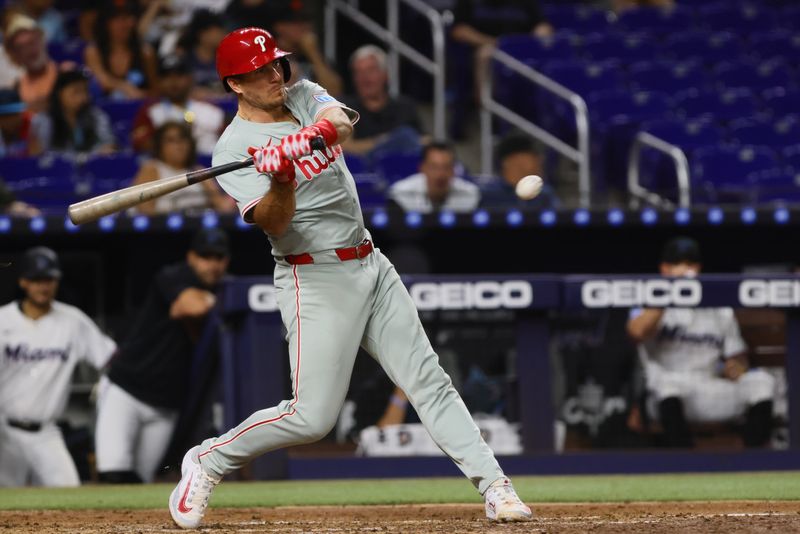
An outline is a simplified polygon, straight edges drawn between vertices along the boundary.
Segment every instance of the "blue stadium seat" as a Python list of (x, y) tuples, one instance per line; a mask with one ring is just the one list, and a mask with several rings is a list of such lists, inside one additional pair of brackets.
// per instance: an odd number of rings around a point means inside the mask
[(709, 80), (705, 71), (700, 63), (691, 61), (685, 62), (657, 61), (642, 61), (629, 66), (628, 73), (631, 87), (640, 90), (662, 91), (672, 94), (692, 88), (708, 88)]
[(585, 58), (595, 61), (600, 61), (610, 59), (619, 59), (625, 62), (631, 62), (652, 59), (657, 54), (657, 48), (651, 35), (640, 33), (633, 34), (592, 34), (585, 37), (582, 41), (582, 54)]
[(722, 130), (712, 122), (700, 120), (687, 121), (671, 119), (651, 121), (642, 125), (641, 130), (647, 132), (668, 142), (676, 145), (686, 150), (692, 150), (704, 146), (719, 144), (722, 139)]
[(549, 38), (541, 38), (529, 35), (515, 35), (504, 35), (498, 39), (498, 48), (512, 56), (534, 67), (549, 60), (556, 59), (568, 59), (574, 55), (574, 51), (568, 37), (556, 35)]
[(610, 22), (610, 18), (609, 13), (605, 10), (587, 6), (565, 5), (548, 4), (543, 7), (543, 11), (547, 19), (555, 28), (562, 29), (567, 29), (581, 33), (604, 32), (609, 28)]
[(360, 156), (356, 154), (348, 153), (346, 156), (346, 163), (349, 171), (354, 175), (368, 172), (367, 171), (367, 165), (365, 160)]
[(734, 2), (709, 4), (697, 7), (697, 25), (716, 31), (727, 30), (738, 32), (768, 29), (774, 25), (774, 15), (771, 10), (762, 8), (753, 3), (741, 4)]
[(800, 171), (800, 143), (792, 146), (784, 148), (781, 153), (782, 158), (783, 162), (786, 166), (795, 170), (796, 171)]
[(0, 158), (0, 177), (7, 183), (27, 179), (45, 177), (52, 178), (62, 181), (71, 181), (75, 173), (75, 164), (73, 160), (53, 154), (49, 154), (41, 157), (19, 158)]
[(747, 53), (760, 59), (768, 59), (778, 57), (788, 58), (800, 53), (800, 36), (796, 36), (793, 32), (785, 30), (773, 30), (767, 32), (751, 34), (747, 49)]
[(47, 47), (48, 53), (53, 60), (59, 63), (64, 62), (71, 62), (81, 66), (84, 62), (83, 54), (86, 43), (80, 39), (74, 39), (61, 43), (48, 43)]
[(707, 63), (712, 63), (720, 61), (726, 61), (741, 55), (743, 48), (739, 38), (731, 32), (721, 32), (709, 34), (705, 32), (687, 31), (669, 36), (663, 46), (662, 53), (665, 57), (678, 61), (697, 60)]
[(666, 93), (651, 91), (632, 92), (622, 89), (603, 92), (593, 93), (588, 96), (590, 113), (594, 121), (600, 123), (608, 122), (615, 118), (624, 116), (630, 120), (635, 120), (639, 121), (661, 117), (667, 117), (672, 107), (670, 98)]
[(749, 189), (748, 176), (753, 173), (772, 170), (778, 168), (777, 158), (775, 152), (771, 148), (759, 146), (727, 147), (716, 146), (698, 150), (694, 155), (691, 164), (691, 179), (698, 193), (698, 198), (705, 198), (712, 202), (741, 201), (748, 198)]
[(676, 105), (680, 110), (682, 115), (687, 118), (700, 118), (705, 117), (720, 120), (729, 120), (737, 118), (755, 116), (757, 112), (757, 102), (751, 90), (746, 88), (737, 88), (720, 92), (691, 89), (680, 93), (675, 97)]
[(762, 145), (780, 148), (795, 144), (800, 138), (800, 124), (791, 117), (775, 121), (761, 121), (753, 119), (742, 119), (732, 122), (730, 126), (730, 135), (732, 139), (742, 145)]
[(132, 182), (140, 167), (138, 158), (135, 154), (125, 153), (107, 155), (98, 155), (90, 157), (83, 166), (82, 173), (91, 188), (92, 192), (98, 194), (129, 186)]
[(755, 200), (760, 203), (771, 202), (800, 202), (800, 171), (795, 171), (789, 168), (784, 169), (776, 169), (752, 173), (747, 176), (747, 180), (754, 192)]
[(361, 173), (359, 174), (354, 174), (354, 178), (358, 193), (360, 203), (362, 207), (380, 207), (385, 205), (386, 201), (386, 186), (384, 181), (379, 175), (372, 173)]
[(418, 172), (420, 157), (420, 153), (391, 153), (380, 156), (374, 163), (375, 171), (387, 181), (392, 182), (402, 179)]
[(599, 62), (593, 63), (580, 61), (550, 61), (542, 67), (542, 72), (569, 89), (580, 94), (587, 94), (593, 92), (616, 89), (622, 86), (625, 81), (624, 75), (618, 65), (612, 62)]
[(38, 176), (7, 183), (8, 188), (12, 191), (17, 199), (32, 205), (48, 214), (65, 212), (68, 205), (77, 201), (79, 197), (76, 192), (76, 187), (72, 180), (58, 176)]
[(640, 7), (636, 9), (629, 9), (622, 12), (619, 16), (616, 25), (628, 32), (646, 31), (656, 34), (663, 34), (683, 30), (692, 26), (693, 22), (693, 17), (690, 9), (684, 6), (677, 6), (668, 9), (651, 7)]
[(789, 3), (781, 12), (778, 18), (778, 24), (784, 28), (796, 31), (800, 31), (800, 6), (795, 3)]
[(107, 100), (99, 104), (100, 108), (107, 113), (112, 124), (112, 127), (118, 142), (122, 146), (129, 146), (133, 122), (137, 113), (144, 101), (142, 100)]
[(713, 70), (713, 76), (717, 85), (722, 88), (748, 87), (758, 90), (767, 88), (789, 86), (795, 82), (782, 60), (773, 60), (771, 61), (754, 63), (736, 62), (725, 62), (717, 64)]
[(784, 117), (794, 113), (800, 113), (800, 90), (794, 90), (783, 87), (778, 87), (764, 91), (762, 94), (765, 109), (776, 118)]

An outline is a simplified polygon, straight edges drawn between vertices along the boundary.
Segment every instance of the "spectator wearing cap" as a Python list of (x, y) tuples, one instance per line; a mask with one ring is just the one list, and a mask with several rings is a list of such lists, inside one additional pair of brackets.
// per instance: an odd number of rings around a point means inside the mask
[(30, 154), (29, 138), (32, 115), (27, 109), (27, 105), (21, 100), (17, 92), (11, 89), (0, 90), (0, 157), (24, 157)]
[(138, 5), (130, 2), (112, 3), (106, 5), (95, 20), (94, 39), (84, 50), (84, 60), (99, 84), (104, 94), (115, 99), (137, 99), (146, 97), (153, 90), (157, 76), (157, 58), (151, 46), (141, 42), (137, 30)]
[(184, 32), (177, 46), (180, 53), (184, 57), (194, 78), (194, 87), (191, 95), (198, 99), (227, 96), (220, 82), (216, 68), (216, 50), (227, 32), (221, 16), (206, 10), (199, 10), (194, 13), (191, 22)]
[(161, 62), (158, 89), (159, 96), (145, 102), (139, 110), (134, 120), (132, 138), (134, 149), (141, 152), (152, 150), (153, 135), (156, 128), (168, 121), (182, 122), (190, 126), (199, 154), (211, 154), (225, 126), (225, 115), (222, 109), (210, 103), (190, 97), (193, 85), (193, 77), (189, 66), (185, 59), (176, 55), (165, 57)]
[(68, 70), (59, 73), (52, 93), (47, 111), (39, 113), (33, 117), (31, 126), (32, 134), (30, 154), (35, 155), (51, 151), (67, 155), (106, 154), (115, 151), (115, 142), (109, 118), (102, 110), (92, 104), (89, 89), (89, 77), (81, 70)]
[[(4, 39), (0, 41), (0, 90), (7, 89), (11, 89), (15, 88), (21, 75), (24, 73), (23, 69), (13, 61), (4, 45)], [(3, 35), (6, 35), (8, 24), (17, 13), (8, 10), (0, 11), (0, 29)]]
[(5, 49), (12, 61), (23, 70), (17, 82), (16, 87), (21, 98), (31, 112), (37, 112), (45, 109), (59, 70), (58, 65), (48, 56), (44, 34), (33, 19), (21, 14), (12, 14), (7, 23), (4, 35), (4, 43)]
[(395, 98), (389, 95), (387, 87), (388, 78), (386, 53), (380, 48), (374, 45), (365, 45), (354, 51), (350, 58), (349, 64), (352, 75), (355, 94), (343, 98), (342, 102), (349, 107), (358, 111), (360, 115), (359, 123), (352, 137), (342, 145), (347, 152), (365, 156), (384, 151), (415, 151), (419, 149), (420, 141), (421, 124), (415, 103), (409, 98), (402, 96)]
[[(638, 344), (648, 396), (646, 409), (649, 416), (657, 418), (663, 429), (665, 445), (673, 447), (691, 447), (695, 443), (688, 423), (730, 422), (743, 417), (742, 439), (746, 447), (760, 447), (767, 444), (771, 435), (774, 380), (770, 374), (749, 365), (746, 346), (732, 308), (650, 308), (632, 311), (627, 326), (628, 335)], [(700, 273), (702, 264), (699, 244), (691, 238), (679, 237), (667, 242), (663, 249), (659, 268), (662, 276), (670, 278), (694, 278)]]
[(95, 434), (97, 467), (101, 481), (110, 482), (152, 481), (171, 438), (184, 398), (188, 395), (195, 345), (216, 302), (216, 294), (226, 274), (230, 256), (228, 236), (220, 229), (203, 229), (195, 235), (184, 261), (164, 267), (156, 274), (127, 335), (110, 365), (107, 379), (102, 380), (99, 388), (97, 425)]
[(557, 207), (560, 203), (551, 186), (545, 182), (542, 192), (533, 200), (523, 201), (516, 196), (515, 189), (518, 182), (526, 175), (542, 175), (542, 159), (540, 153), (531, 139), (523, 134), (512, 133), (503, 138), (498, 144), (495, 151), (495, 158), (497, 170), (499, 174), (499, 180), (494, 180), (482, 186), (482, 206), (487, 208), (520, 207)]
[(480, 201), (480, 191), (476, 185), (456, 176), (456, 156), (453, 146), (446, 142), (432, 142), (424, 147), (418, 173), (398, 181), (391, 186), (388, 193), (389, 200), (407, 212), (430, 213), (439, 211), (470, 212), (476, 209)]
[(116, 348), (115, 343), (100, 331), (94, 322), (78, 308), (56, 300), (62, 274), (58, 257), (54, 251), (44, 246), (27, 250), (22, 258), (19, 282), (23, 298), (0, 307), (0, 323), (2, 330), (0, 337), (0, 354), (4, 355), (0, 369), (0, 486), (76, 486), (80, 484), (79, 475), (56, 421), (62, 414), (68, 401), (71, 378), (78, 362), (85, 362), (100, 370), (106, 365)]
[[(158, 180), (189, 172), (198, 168), (196, 163), (195, 144), (190, 128), (185, 122), (168, 121), (156, 129), (153, 136), (153, 158), (143, 164), (134, 180), (134, 185)], [(154, 200), (140, 204), (137, 208), (139, 212), (147, 214), (158, 214), (211, 209), (221, 212), (231, 212), (236, 210), (235, 201), (221, 191), (214, 180), (207, 180), (196, 185), (184, 188)]]
[(292, 66), (292, 77), (289, 84), (294, 84), (297, 80), (305, 78), (316, 82), (326, 89), (329, 94), (335, 97), (341, 96), (343, 89), (343, 81), (334, 68), (327, 63), (319, 47), (319, 39), (312, 26), (312, 14), (307, 3), (302, 0), (270, 0), (274, 14), (273, 33), (279, 48), (291, 53), (288, 58)]
[(67, 34), (64, 24), (64, 17), (58, 10), (53, 7), (54, 0), (21, 0), (15, 9), (34, 20), (44, 33), (45, 37), (47, 43), (62, 43), (67, 40)]

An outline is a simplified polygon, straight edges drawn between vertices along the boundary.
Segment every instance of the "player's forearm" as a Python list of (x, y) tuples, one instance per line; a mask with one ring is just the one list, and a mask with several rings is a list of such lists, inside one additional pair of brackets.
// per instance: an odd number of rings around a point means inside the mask
[(256, 206), (253, 213), (253, 221), (270, 236), (281, 236), (286, 232), (296, 209), (296, 201), (293, 181), (282, 183), (273, 178), (270, 189)]
[(337, 133), (336, 143), (342, 143), (348, 140), (351, 136), (353, 132), (353, 126), (351, 120), (343, 110), (339, 107), (333, 107), (323, 110), (318, 116), (318, 120), (327, 119), (332, 123)]
[(627, 330), (629, 335), (634, 341), (639, 342), (645, 341), (655, 335), (662, 317), (664, 313), (664, 309), (645, 309), (640, 315), (630, 320), (627, 325)]
[(206, 315), (214, 305), (216, 301), (215, 297), (211, 292), (195, 288), (187, 288), (181, 292), (177, 298), (172, 303), (170, 307), (170, 319), (200, 318)]

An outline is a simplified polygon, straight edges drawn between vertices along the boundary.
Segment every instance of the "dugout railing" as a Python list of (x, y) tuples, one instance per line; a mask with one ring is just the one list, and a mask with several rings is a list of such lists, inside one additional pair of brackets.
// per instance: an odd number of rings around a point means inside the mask
[[(800, 461), (800, 387), (800, 365), (797, 358), (800, 353), (800, 276), (749, 276), (726, 274), (705, 276), (695, 279), (673, 279), (636, 275), (597, 276), (513, 275), (457, 276), (407, 276), (403, 278), (420, 312), (441, 312), (461, 310), (505, 310), (514, 311), (516, 339), (519, 415), (524, 454), (506, 457), (503, 462), (510, 473), (598, 473), (799, 469)], [(557, 454), (554, 449), (554, 410), (551, 388), (550, 329), (549, 314), (554, 311), (619, 309), (642, 306), (770, 308), (786, 310), (786, 373), (788, 385), (788, 425), (789, 443), (788, 450), (727, 451), (696, 451), (634, 450), (592, 451)], [(228, 282), (221, 293), (220, 306), (225, 325), (221, 337), (221, 374), (224, 396), (224, 417), (226, 426), (233, 426), (254, 411), (274, 405), (285, 397), (285, 382), (288, 371), (282, 327), (270, 277), (239, 277)], [(439, 457), (364, 458), (349, 457), (293, 458), (284, 450), (268, 454), (254, 463), (252, 473), (255, 478), (282, 477), (299, 478), (452, 475), (458, 472), (448, 459)]]

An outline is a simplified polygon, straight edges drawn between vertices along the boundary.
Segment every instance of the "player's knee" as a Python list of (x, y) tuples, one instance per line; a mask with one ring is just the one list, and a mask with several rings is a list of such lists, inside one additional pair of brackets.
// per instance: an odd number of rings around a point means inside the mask
[(304, 423), (304, 427), (303, 436), (307, 443), (315, 442), (320, 440), (327, 436), (335, 426), (337, 419), (337, 414), (317, 413), (319, 414), (310, 415), (303, 417)]
[(772, 375), (761, 369), (752, 369), (739, 378), (740, 387), (743, 388), (744, 397), (751, 403), (772, 399), (775, 385), (775, 380)]

